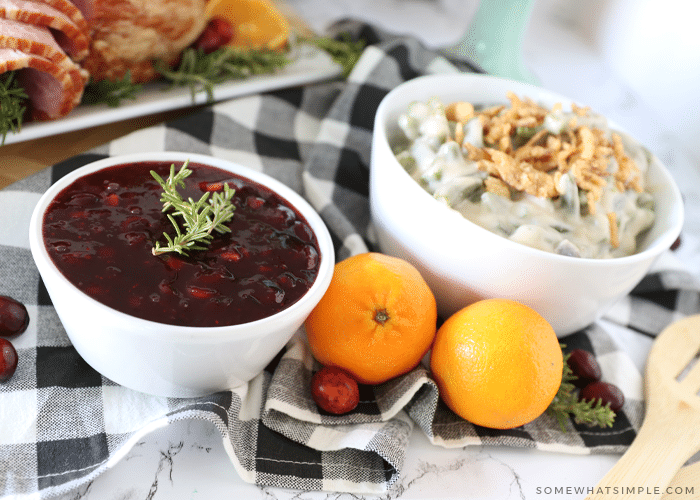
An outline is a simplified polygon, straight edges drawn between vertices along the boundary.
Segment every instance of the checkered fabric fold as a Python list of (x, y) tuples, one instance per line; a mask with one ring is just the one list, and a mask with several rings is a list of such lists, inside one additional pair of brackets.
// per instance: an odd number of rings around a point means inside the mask
[(605, 331), (610, 325), (638, 336), (653, 336), (675, 318), (700, 311), (700, 289), (694, 279), (677, 271), (651, 273), (615, 312), (599, 323), (561, 340), (570, 349), (581, 347), (594, 352), (603, 367), (604, 377), (623, 387), (627, 400), (612, 429), (589, 428), (569, 421), (565, 433), (547, 413), (526, 426), (504, 431), (485, 429), (460, 420), (439, 401), (437, 388), (424, 367), (382, 385), (361, 388), (361, 403), (353, 413), (338, 417), (320, 413), (310, 397), (309, 382), (316, 365), (301, 330), (265, 371), (244, 387), (195, 399), (165, 399), (134, 392), (105, 379), (82, 360), (71, 345), (45, 291), (29, 251), (27, 221), (39, 197), (55, 179), (95, 159), (122, 154), (158, 150), (175, 150), (214, 155), (266, 172), (304, 195), (323, 217), (334, 238), (338, 260), (374, 248), (368, 203), (369, 156), (374, 114), (382, 97), (400, 82), (425, 73), (457, 70), (449, 62), (411, 38), (390, 38), (366, 25), (343, 25), (371, 42), (347, 81), (334, 81), (239, 98), (205, 108), (192, 116), (136, 132), (47, 169), (0, 191), (0, 293), (13, 296), (27, 305), (31, 318), (30, 329), (13, 341), (20, 355), (19, 368), (10, 382), (0, 385), (0, 495), (45, 497), (66, 492), (88, 482), (120, 460), (145, 434), (179, 419), (207, 419), (220, 430), (227, 452), (243, 480), (263, 485), (298, 489), (382, 493), (399, 478), (411, 433), (416, 425), (435, 445), (449, 447), (483, 444), (524, 447), (581, 454), (623, 451), (632, 442), (643, 416), (641, 376), (623, 349)]

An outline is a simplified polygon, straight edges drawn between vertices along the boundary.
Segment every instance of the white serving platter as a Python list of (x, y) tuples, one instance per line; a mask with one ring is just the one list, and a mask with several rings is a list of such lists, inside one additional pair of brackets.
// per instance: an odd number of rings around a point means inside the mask
[[(65, 117), (54, 121), (25, 123), (18, 133), (8, 133), (4, 144), (11, 144), (121, 121), (127, 119), (183, 108), (206, 103), (208, 97), (204, 91), (197, 92), (193, 97), (190, 87), (172, 87), (168, 84), (160, 83), (150, 83), (145, 85), (134, 100), (125, 100), (117, 107), (110, 107), (106, 105), (79, 105)], [(251, 94), (308, 84), (333, 78), (341, 74), (342, 68), (325, 52), (315, 46), (304, 44), (293, 48), (292, 62), (274, 74), (257, 75), (238, 80), (233, 80), (216, 85), (213, 94), (214, 102)]]

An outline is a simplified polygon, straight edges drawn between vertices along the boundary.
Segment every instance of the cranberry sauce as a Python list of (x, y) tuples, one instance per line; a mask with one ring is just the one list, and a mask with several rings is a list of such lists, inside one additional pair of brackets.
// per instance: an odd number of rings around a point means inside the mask
[[(43, 234), (46, 247), (53, 261), (69, 281), (94, 299), (124, 313), (162, 323), (187, 326), (219, 326), (245, 323), (267, 317), (288, 307), (301, 298), (314, 282), (320, 262), (317, 241), (305, 219), (284, 199), (258, 183), (213, 167), (196, 164), (187, 165), (193, 172), (178, 189), (183, 198), (199, 199), (205, 191), (222, 190), (225, 182), (235, 189), (233, 218), (228, 224), (232, 231), (225, 234), (216, 233), (207, 250), (188, 250), (188, 257), (172, 252), (154, 256), (152, 250), (156, 240), (167, 245), (163, 232), (174, 235), (174, 228), (162, 209), (160, 185), (150, 175), (151, 169), (167, 179), (171, 162), (141, 162), (107, 168), (80, 178), (63, 190), (49, 205), (44, 218)], [(174, 163), (178, 171), (182, 163)]]

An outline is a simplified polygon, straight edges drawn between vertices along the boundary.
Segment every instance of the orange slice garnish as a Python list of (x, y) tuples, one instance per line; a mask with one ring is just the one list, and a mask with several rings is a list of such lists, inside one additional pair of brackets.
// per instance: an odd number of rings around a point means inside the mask
[(273, 3), (268, 0), (209, 0), (206, 7), (205, 14), (207, 19), (218, 17), (227, 21), (232, 25), (234, 32), (233, 39), (226, 45), (239, 48), (261, 49), (282, 50), (286, 45), (289, 37), (290, 29), (289, 22)]

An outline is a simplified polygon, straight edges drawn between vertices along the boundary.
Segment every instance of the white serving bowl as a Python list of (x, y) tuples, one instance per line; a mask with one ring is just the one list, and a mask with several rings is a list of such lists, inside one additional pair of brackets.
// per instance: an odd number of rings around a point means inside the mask
[[(326, 291), (332, 276), (334, 265), (334, 249), (329, 232), (319, 216), (305, 200), (291, 189), (267, 175), (221, 159), (203, 155), (175, 152), (157, 152), (119, 156), (97, 161), (68, 174), (49, 188), (39, 201), (31, 218), (29, 235), (32, 254), (55, 308), (68, 336), (79, 354), (98, 372), (115, 382), (132, 389), (154, 395), (170, 397), (197, 397), (240, 386), (258, 375), (291, 338)], [(106, 306), (76, 288), (53, 263), (45, 247), (42, 234), (42, 223), (46, 209), (56, 195), (79, 177), (110, 166), (145, 161), (183, 162), (188, 159), (192, 162), (220, 168), (249, 179), (269, 188), (291, 203), (306, 220), (316, 236), (320, 252), (320, 268), (315, 282), (302, 298), (286, 309), (266, 318), (240, 325), (213, 327), (191, 327), (167, 325), (134, 317)]]
[(536, 309), (552, 326), (559, 337), (582, 329), (599, 318), (642, 279), (658, 256), (670, 247), (680, 233), (683, 222), (683, 207), (680, 192), (666, 168), (655, 157), (648, 173), (648, 186), (656, 203), (656, 221), (641, 243), (640, 250), (633, 255), (611, 259), (594, 259), (567, 257), (535, 249), (499, 236), (467, 220), (459, 213), (436, 200), (409, 176), (393, 154), (391, 144), (401, 134), (396, 120), (413, 101), (425, 101), (434, 96), (445, 102), (466, 101), (477, 104), (507, 103), (506, 92), (513, 91), (520, 97), (528, 97), (547, 106), (560, 102), (569, 110), (572, 100), (531, 85), (489, 76), (466, 74), (421, 76), (400, 85), (382, 99), (376, 114), (371, 157), (370, 190), (371, 213), (381, 252), (407, 259), (419, 269), (435, 294), (440, 315), (445, 318), (474, 301), (497, 297), (516, 300)]

